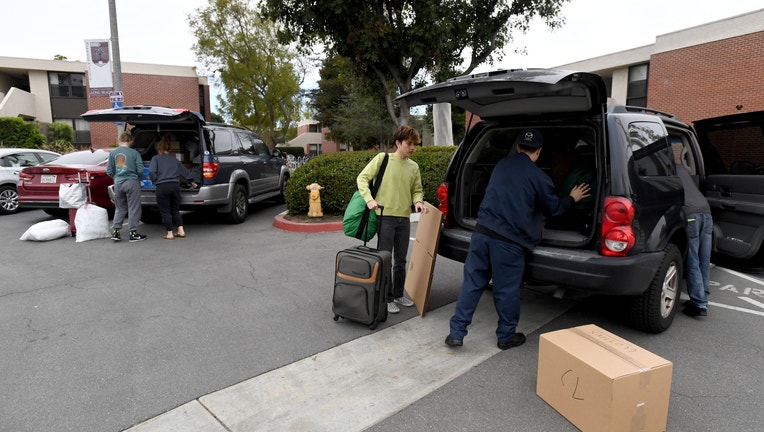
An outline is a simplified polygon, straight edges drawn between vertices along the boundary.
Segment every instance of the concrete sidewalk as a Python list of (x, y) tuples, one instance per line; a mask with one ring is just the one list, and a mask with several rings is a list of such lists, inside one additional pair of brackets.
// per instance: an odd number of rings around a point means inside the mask
[[(454, 303), (431, 312), (423, 318), (417, 316), (394, 326), (385, 328), (360, 338), (197, 399), (127, 430), (131, 432), (262, 431), (360, 431), (389, 417), (501, 351), (496, 346), (495, 327), (496, 317), (490, 293), (486, 293), (482, 298), (464, 346), (458, 349), (449, 348), (443, 343), (449, 327), (448, 321), (454, 310)], [(523, 316), (518, 331), (531, 333), (563, 313), (571, 306), (555, 301), (547, 296), (522, 290)], [(337, 325), (356, 325), (349, 322), (341, 322)]]

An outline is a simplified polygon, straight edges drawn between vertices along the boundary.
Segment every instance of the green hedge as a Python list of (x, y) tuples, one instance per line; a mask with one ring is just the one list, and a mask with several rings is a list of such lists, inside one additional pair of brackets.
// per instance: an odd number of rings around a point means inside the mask
[(27, 122), (18, 117), (0, 117), (0, 146), (8, 148), (20, 147), (21, 148), (39, 148), (46, 143), (46, 137), (39, 130), (39, 123)]
[[(378, 152), (374, 151), (354, 151), (323, 154), (314, 158), (293, 172), (286, 189), (286, 204), (288, 212), (292, 214), (306, 214), (309, 206), (309, 193), (306, 187), (315, 182), (325, 188), (321, 192), (321, 201), (323, 212), (328, 215), (342, 215), (349, 200), (357, 188), (356, 183), (357, 175)], [(417, 148), (411, 158), (419, 165), (424, 189), (425, 201), (437, 206), (436, 189), (442, 182), (447, 166), (456, 147), (430, 146)]]

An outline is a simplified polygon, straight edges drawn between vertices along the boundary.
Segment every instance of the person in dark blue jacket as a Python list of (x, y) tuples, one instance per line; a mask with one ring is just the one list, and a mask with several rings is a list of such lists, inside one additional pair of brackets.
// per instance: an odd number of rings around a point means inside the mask
[(174, 155), (170, 154), (173, 138), (169, 135), (165, 135), (155, 146), (158, 154), (152, 157), (149, 168), (149, 178), (156, 186), (156, 199), (163, 225), (167, 231), (163, 238), (171, 241), (176, 237), (182, 238), (186, 237), (179, 209), (180, 201), (180, 176), (192, 182), (192, 187), (196, 188), (193, 175)]
[(501, 160), (494, 169), (478, 212), (478, 220), (473, 233), (463, 272), (463, 282), (457, 302), (455, 313), (450, 320), (450, 332), (444, 343), (454, 348), (461, 346), (483, 291), (492, 283), (493, 300), (499, 319), (496, 332), (498, 348), (503, 350), (522, 345), (525, 341), (524, 334), (516, 332), (520, 311), (520, 290), (525, 263), (525, 255), (533, 250), (540, 241), (542, 232), (542, 213), (548, 217), (558, 216), (570, 209), (573, 203), (589, 196), (590, 188), (587, 184), (576, 185), (566, 197), (558, 198), (552, 179), (535, 165), (543, 147), (543, 136), (538, 129), (522, 130), (516, 140), (518, 153)]

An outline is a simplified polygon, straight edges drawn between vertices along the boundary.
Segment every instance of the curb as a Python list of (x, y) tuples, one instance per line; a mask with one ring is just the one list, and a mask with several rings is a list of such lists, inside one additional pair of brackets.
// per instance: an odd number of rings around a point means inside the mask
[(273, 227), (287, 231), (295, 232), (312, 233), (325, 232), (342, 231), (342, 221), (332, 222), (298, 223), (289, 221), (284, 218), (286, 211), (274, 216)]

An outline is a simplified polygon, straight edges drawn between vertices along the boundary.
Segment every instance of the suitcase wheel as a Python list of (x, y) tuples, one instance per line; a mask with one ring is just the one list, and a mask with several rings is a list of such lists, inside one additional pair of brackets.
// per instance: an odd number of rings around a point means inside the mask
[(376, 326), (377, 326), (376, 322), (374, 323), (372, 323), (369, 327), (370, 330), (375, 330)]
[(339, 315), (334, 315), (334, 321), (338, 321), (340, 317)]

